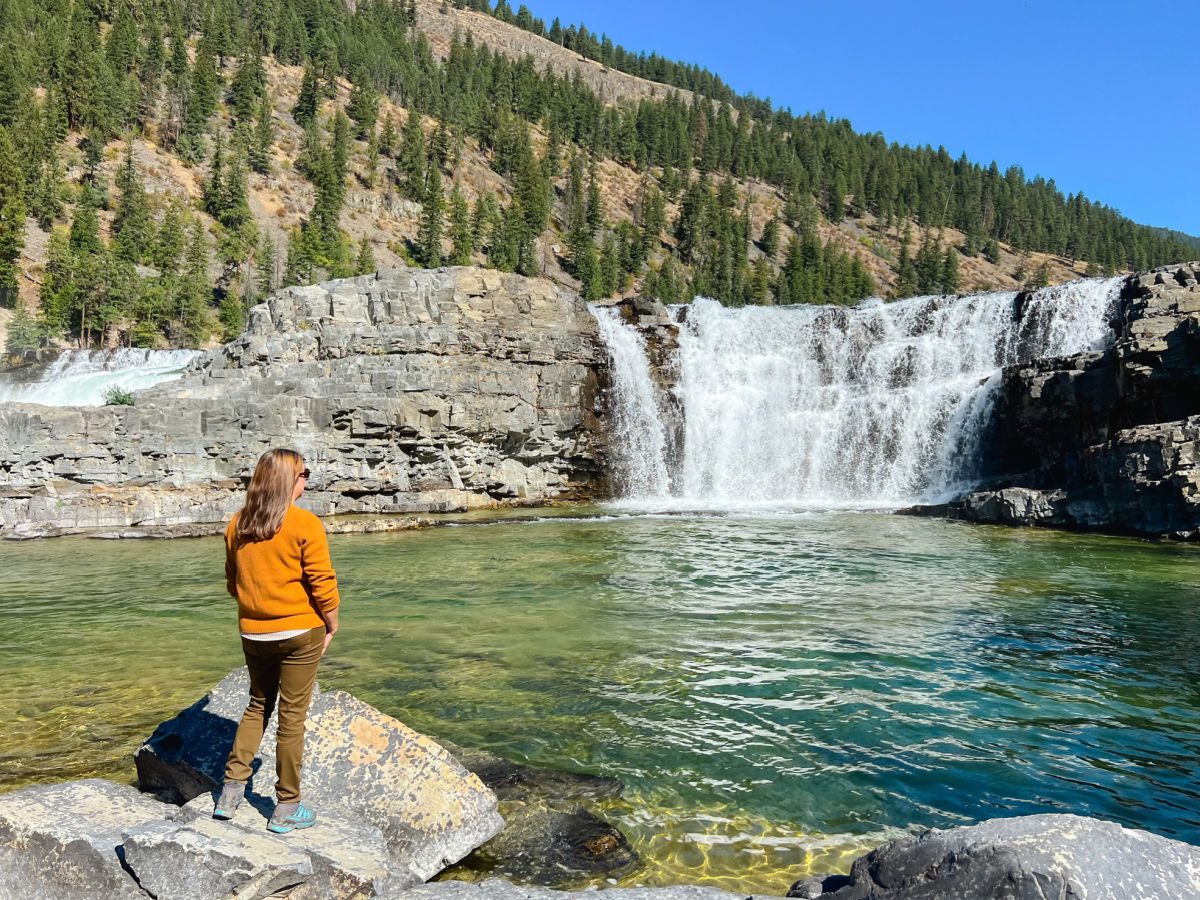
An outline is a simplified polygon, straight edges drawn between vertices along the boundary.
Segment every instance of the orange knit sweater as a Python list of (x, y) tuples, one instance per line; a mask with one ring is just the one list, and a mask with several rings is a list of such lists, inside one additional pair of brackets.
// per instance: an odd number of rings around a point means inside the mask
[(280, 530), (270, 540), (238, 543), (236, 537), (236, 513), (225, 530), (227, 591), (238, 601), (240, 631), (255, 634), (320, 627), (325, 622), (319, 612), (336, 610), (340, 601), (336, 577), (331, 561), (323, 523), (313, 513), (292, 505), (285, 514)]

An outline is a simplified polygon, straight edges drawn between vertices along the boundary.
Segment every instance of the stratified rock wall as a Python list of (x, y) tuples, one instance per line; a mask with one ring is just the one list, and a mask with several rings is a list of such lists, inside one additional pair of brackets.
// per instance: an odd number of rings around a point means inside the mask
[(1123, 290), (1114, 327), (1117, 332), (1113, 347), (1105, 353), (1047, 360), (1006, 370), (990, 436), (985, 443), (992, 489), (971, 494), (959, 502), (923, 511), (988, 522), (1043, 525), (1185, 539), (1200, 537), (1200, 263), (1165, 268), (1130, 277)]
[(507, 502), (526, 503), (587, 497), (602, 483), (599, 430), (594, 411), (599, 387), (597, 369), (605, 359), (594, 320), (581, 299), (545, 281), (471, 268), (400, 270), (281, 291), (251, 311), (247, 333), (197, 361), (184, 378), (139, 394), (135, 406), (86, 409), (14, 405), (0, 406), (0, 532), (222, 522), (242, 503), (241, 489), (260, 453), (273, 446), (292, 447), (302, 452), (314, 474), (303, 504), (319, 514), (455, 511)]

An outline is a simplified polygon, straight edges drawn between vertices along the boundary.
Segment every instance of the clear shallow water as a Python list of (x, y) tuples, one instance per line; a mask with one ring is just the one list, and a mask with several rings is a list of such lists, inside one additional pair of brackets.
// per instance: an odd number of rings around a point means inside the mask
[[(1088, 813), (1200, 844), (1200, 557), (1194, 548), (857, 513), (816, 513), (773, 517), (547, 517), (537, 522), (331, 539), (346, 601), (343, 626), (321, 680), (351, 691), (420, 730), (521, 761), (620, 777), (627, 798), (608, 809), (650, 863), (640, 880), (659, 884), (686, 881), (779, 892), (807, 869), (828, 870), (902, 829), (1045, 811)], [(120, 543), (70, 539), (0, 546), (0, 614), (0, 788), (94, 774), (131, 780), (130, 754), (155, 725), (195, 699), (239, 660), (231, 601), (223, 596), (219, 540)]]

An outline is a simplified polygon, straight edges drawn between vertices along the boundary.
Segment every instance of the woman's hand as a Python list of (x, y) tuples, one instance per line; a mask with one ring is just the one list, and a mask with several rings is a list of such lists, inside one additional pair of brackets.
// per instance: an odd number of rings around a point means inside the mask
[(324, 656), (328, 649), (331, 642), (339, 627), (338, 614), (338, 609), (336, 608), (323, 614), (326, 626), (326, 634), (323, 645), (322, 656)]

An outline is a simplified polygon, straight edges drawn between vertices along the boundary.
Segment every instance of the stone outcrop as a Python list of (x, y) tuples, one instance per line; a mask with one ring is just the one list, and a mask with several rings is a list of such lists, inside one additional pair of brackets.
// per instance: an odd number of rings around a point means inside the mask
[(472, 268), (400, 270), (280, 291), (251, 311), (246, 334), (197, 360), (183, 379), (139, 393), (133, 406), (58, 408), (13, 404), (0, 406), (0, 535), (94, 528), (121, 529), (223, 522), (241, 504), (241, 490), (261, 452), (274, 445), (300, 449), (314, 473), (304, 504), (320, 515), (445, 512), (502, 504), (581, 499), (603, 489), (602, 441), (595, 412), (604, 357), (593, 318), (579, 298), (546, 281)]
[(0, 900), (25, 900), (29, 898), (52, 897), (56, 900), (146, 900), (147, 896), (123, 862), (121, 848), (126, 831), (164, 820), (167, 807), (129, 787), (95, 779), (26, 789), (0, 795)]
[[(422, 883), (498, 833), (503, 826), (495, 796), (438, 744), (344, 692), (322, 692), (317, 688), (306, 720), (304, 795), (318, 810), (345, 822), (360, 822), (378, 830), (365, 840), (349, 842), (348, 846), (384, 846), (393, 882)], [(207, 696), (158, 728), (135, 756), (140, 787), (182, 804), (201, 798), (193, 808), (198, 816), (211, 812), (211, 793), (221, 785), (225, 760), (248, 696), (248, 678), (243, 668), (228, 674)], [(275, 739), (277, 722), (272, 719), (257, 756), (261, 763), (247, 789), (248, 804), (263, 818), (269, 815), (275, 777)]]
[(1142, 831), (1126, 829), (1116, 824), (1079, 816), (1055, 814), (990, 820), (974, 826), (930, 831), (918, 837), (907, 837), (887, 844), (854, 861), (849, 875), (806, 879), (795, 884), (787, 896), (815, 900), (963, 900), (1004, 897), (1013, 900), (1045, 900), (1049, 898), (1137, 898), (1141, 900), (1180, 900), (1200, 896), (1200, 848)]
[(989, 436), (984, 442), (990, 485), (951, 504), (911, 511), (986, 522), (1048, 526), (1196, 540), (1200, 534), (1200, 263), (1161, 269), (1129, 278), (1123, 289), (1115, 323), (1116, 339), (1109, 351), (1038, 362), (1006, 369)]

